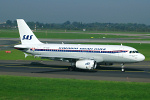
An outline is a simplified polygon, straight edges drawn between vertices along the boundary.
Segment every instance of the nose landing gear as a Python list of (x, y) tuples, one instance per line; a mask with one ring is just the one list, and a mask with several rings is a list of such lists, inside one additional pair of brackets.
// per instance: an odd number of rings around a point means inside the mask
[(125, 68), (124, 63), (122, 63), (121, 66), (121, 71), (124, 72), (125, 72), (124, 66)]

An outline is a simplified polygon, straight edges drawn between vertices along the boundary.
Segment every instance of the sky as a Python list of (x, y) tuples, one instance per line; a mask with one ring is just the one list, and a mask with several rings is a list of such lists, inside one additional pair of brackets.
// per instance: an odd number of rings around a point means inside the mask
[(64, 23), (65, 21), (69, 21), (73, 22), (75, 21), (85, 23), (99, 22), (102, 23), (134, 23), (145, 24), (150, 25), (150, 0), (0, 0), (0, 22), (4, 22), (7, 20), (23, 19), (26, 21), (32, 21), (36, 22), (36, 21), (44, 23)]

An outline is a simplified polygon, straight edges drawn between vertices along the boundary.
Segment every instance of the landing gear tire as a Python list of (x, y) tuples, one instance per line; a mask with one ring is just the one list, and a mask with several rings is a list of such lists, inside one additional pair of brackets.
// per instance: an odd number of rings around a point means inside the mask
[(67, 68), (69, 69), (67, 70), (71, 71), (75, 71), (76, 68), (71, 66)]
[(125, 72), (125, 69), (120, 70), (123, 72)]
[(123, 72), (125, 72), (124, 65), (124, 63), (122, 63), (121, 66), (122, 69), (120, 70)]

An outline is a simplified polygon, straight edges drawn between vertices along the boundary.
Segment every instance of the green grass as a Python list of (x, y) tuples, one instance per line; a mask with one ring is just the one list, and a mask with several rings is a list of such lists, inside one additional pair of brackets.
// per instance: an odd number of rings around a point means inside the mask
[[(70, 30), (69, 32), (68, 30), (66, 34), (63, 30), (40, 30), (36, 32), (34, 32), (37, 37), (40, 38), (45, 38), (60, 39), (88, 39), (92, 37), (95, 38), (104, 38), (102, 37), (109, 38), (125, 38), (134, 37), (138, 37), (136, 36), (121, 36), (113, 35), (97, 34), (87, 34), (92, 32), (88, 31), (90, 32), (75, 31)], [(19, 38), (19, 34), (18, 30), (6, 30), (2, 29), (4, 30), (0, 30), (0, 37), (3, 38)], [(91, 33), (95, 33), (94, 31)], [(103, 33), (105, 32), (101, 32), (99, 33)], [(115, 33), (114, 31), (113, 33)], [(72, 32), (74, 33), (71, 33)]]
[(129, 38), (129, 36), (119, 36), (111, 35), (97, 34), (91, 34), (79, 33), (81, 34), (77, 33), (49, 33), (45, 34), (47, 33), (43, 34), (45, 33), (36, 32), (35, 35), (39, 38), (47, 38), (62, 39), (90, 39), (91, 37), (96, 38), (104, 38), (102, 37), (109, 38)]
[(67, 30), (53, 29), (50, 29), (46, 30), (37, 30), (40, 32), (44, 31), (45, 33), (46, 31), (51, 33), (64, 32), (62, 33), (66, 32), (70, 32), (81, 33), (113, 33), (126, 34), (150, 34), (150, 32), (139, 32), (125, 31), (101, 31), (91, 30), (93, 31), (87, 30), (84, 32), (81, 30)]
[(149, 100), (150, 98), (150, 83), (142, 83), (124, 82), (117, 82), (101, 81), (87, 80), (67, 79), (61, 79), (43, 78), (29, 77), (11, 76), (0, 76), (0, 83), (1, 81), (0, 90), (0, 99), (3, 100)]
[(20, 36), (19, 35), (19, 31), (18, 30), (14, 30), (6, 29), (8, 30), (1, 29), (0, 32), (0, 38), (19, 38)]
[(24, 53), (18, 50), (13, 49), (13, 50), (8, 50), (10, 51), (12, 52), (10, 53), (5, 53), (5, 51), (9, 51), (7, 50), (4, 50), (0, 51), (0, 60), (42, 60), (39, 58), (34, 58), (34, 56), (28, 56), (26, 59)]
[(131, 40), (136, 41), (150, 41), (150, 39), (148, 38), (144, 39), (130, 39), (131, 42)]

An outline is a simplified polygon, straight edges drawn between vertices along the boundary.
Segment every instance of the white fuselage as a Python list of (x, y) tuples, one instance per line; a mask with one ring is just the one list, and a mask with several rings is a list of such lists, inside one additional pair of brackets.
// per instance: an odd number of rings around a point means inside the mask
[[(146, 58), (142, 54), (137, 52), (137, 50), (131, 47), (118, 45), (90, 45), (72, 44), (41, 44), (37, 45), (33, 44), (35, 45), (22, 45), (29, 48), (26, 52), (31, 54), (34, 55), (43, 55), (53, 57), (58, 57), (62, 58), (66, 57), (69, 58), (92, 59), (96, 61), (98, 63), (104, 63), (102, 62), (111, 63), (130, 63), (143, 61)], [(132, 52), (133, 51), (135, 52)]]

